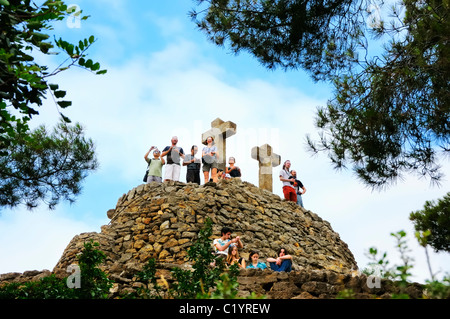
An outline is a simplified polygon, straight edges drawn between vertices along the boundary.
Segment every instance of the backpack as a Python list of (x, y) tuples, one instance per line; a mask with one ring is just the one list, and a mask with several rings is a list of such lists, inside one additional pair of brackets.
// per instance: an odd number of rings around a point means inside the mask
[(151, 163), (151, 158), (148, 163), (148, 164), (143, 180), (143, 182), (147, 182), (148, 175), (149, 169), (149, 167)]

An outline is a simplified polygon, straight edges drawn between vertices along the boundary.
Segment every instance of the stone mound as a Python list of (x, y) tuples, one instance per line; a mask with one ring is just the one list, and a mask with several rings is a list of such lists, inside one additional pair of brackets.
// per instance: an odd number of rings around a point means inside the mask
[(69, 265), (76, 262), (76, 256), (82, 249), (85, 242), (92, 239), (100, 244), (100, 249), (106, 253), (107, 260), (103, 268), (108, 273), (119, 276), (131, 269), (140, 270), (149, 258), (156, 258), (160, 265), (173, 266), (188, 266), (187, 249), (196, 238), (207, 217), (213, 221), (214, 238), (220, 237), (221, 228), (228, 225), (233, 231), (233, 236), (240, 235), (245, 247), (240, 254), (246, 258), (251, 250), (258, 250), (262, 260), (268, 257), (275, 257), (278, 249), (282, 246), (293, 256), (294, 270), (304, 269), (315, 270), (330, 270), (340, 273), (347, 273), (358, 268), (354, 258), (347, 245), (332, 228), (330, 224), (312, 212), (304, 209), (248, 182), (243, 182), (239, 178), (230, 180), (222, 180), (217, 183), (207, 183), (201, 186), (190, 183), (175, 182), (143, 184), (131, 190), (120, 198), (115, 208), (107, 212), (110, 221), (108, 225), (102, 226), (100, 233), (85, 233), (75, 236), (68, 245), (53, 271), (56, 275), (67, 276), (66, 270)]

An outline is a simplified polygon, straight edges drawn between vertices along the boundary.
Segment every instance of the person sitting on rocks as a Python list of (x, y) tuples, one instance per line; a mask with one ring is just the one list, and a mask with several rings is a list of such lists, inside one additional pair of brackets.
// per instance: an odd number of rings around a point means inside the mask
[(221, 231), (221, 237), (214, 240), (213, 243), (214, 249), (216, 254), (224, 256), (226, 258), (228, 254), (229, 247), (237, 246), (239, 248), (243, 248), (243, 246), (242, 241), (241, 241), (239, 236), (234, 237), (236, 238), (231, 239), (231, 229), (227, 227), (223, 227)]
[(228, 250), (228, 255), (226, 261), (226, 262), (229, 267), (236, 263), (238, 264), (239, 268), (241, 268), (245, 269), (246, 265), (245, 260), (243, 257), (239, 257), (238, 247), (236, 246), (232, 246), (231, 249)]
[(268, 261), (272, 270), (282, 272), (280, 271), (290, 272), (292, 269), (292, 256), (288, 254), (285, 248), (280, 248), (278, 252), (278, 256), (275, 260), (275, 258), (267, 258), (267, 263)]
[(230, 175), (229, 176), (232, 178), (237, 177), (241, 177), (241, 171), (239, 167), (235, 166), (235, 158), (233, 157), (229, 157), (229, 167), (226, 167), (225, 173)]
[(258, 261), (259, 257), (259, 255), (257, 251), (252, 251), (249, 256), (250, 262), (250, 264), (245, 268), (250, 269), (266, 269), (267, 267), (267, 265), (263, 262)]
[[(219, 169), (217, 171), (217, 176), (218, 180), (226, 179), (225, 178), (225, 174), (223, 170)], [(212, 181), (211, 178), (210, 181)]]
[(230, 174), (225, 173), (223, 170), (218, 170), (218, 179), (221, 180), (227, 180), (231, 179), (231, 178)]

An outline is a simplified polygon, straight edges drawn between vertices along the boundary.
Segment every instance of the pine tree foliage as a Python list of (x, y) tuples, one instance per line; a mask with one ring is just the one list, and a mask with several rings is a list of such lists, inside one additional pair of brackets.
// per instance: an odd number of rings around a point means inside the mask
[(0, 156), (0, 207), (15, 207), (22, 204), (31, 209), (37, 207), (40, 201), (44, 201), (52, 210), (62, 199), (72, 203), (81, 191), (81, 182), (85, 179), (89, 172), (98, 168), (98, 163), (95, 154), (95, 147), (92, 140), (85, 138), (83, 128), (78, 124), (71, 125), (61, 121), (50, 134), (43, 125), (32, 132), (17, 136), (15, 143), (6, 148), (7, 156)]
[[(107, 70), (100, 70), (100, 64), (87, 58), (87, 51), (95, 41), (94, 35), (75, 44), (70, 43), (61, 38), (57, 38), (53, 30), (55, 24), (74, 15), (85, 21), (89, 16), (82, 16), (81, 12), (74, 12), (74, 6), (69, 6), (63, 1), (50, 0), (37, 2), (30, 0), (0, 0), (0, 189), (0, 207), (14, 207), (20, 204), (25, 204), (30, 208), (37, 207), (39, 200), (44, 200), (51, 209), (62, 199), (72, 202), (81, 189), (81, 183), (88, 173), (97, 167), (92, 141), (83, 136), (84, 132), (79, 124), (71, 126), (60, 123), (54, 130), (54, 134), (49, 134), (43, 126), (31, 132), (29, 124), (31, 120), (37, 116), (45, 98), (53, 100), (64, 123), (71, 123), (70, 119), (61, 112), (73, 104), (66, 98), (66, 92), (50, 79), (56, 75), (73, 67), (79, 67), (95, 74), (105, 74)], [(54, 68), (38, 63), (35, 58), (40, 54), (54, 60), (58, 66)]]
[[(319, 130), (319, 139), (307, 137), (309, 149), (314, 152), (326, 152), (336, 169), (351, 167), (361, 181), (369, 187), (379, 189), (390, 185), (407, 174), (416, 174), (438, 183), (444, 176), (439, 163), (450, 151), (450, 37), (450, 2), (446, 0), (404, 0), (396, 3), (379, 0), (341, 0), (319, 1), (293, 0), (199, 0), (191, 15), (198, 26), (216, 45), (229, 47), (235, 54), (243, 51), (251, 54), (267, 68), (300, 69), (306, 70), (314, 80), (322, 80), (332, 84), (334, 91), (326, 106), (318, 109), (315, 125)], [(387, 8), (389, 15), (377, 14)]]

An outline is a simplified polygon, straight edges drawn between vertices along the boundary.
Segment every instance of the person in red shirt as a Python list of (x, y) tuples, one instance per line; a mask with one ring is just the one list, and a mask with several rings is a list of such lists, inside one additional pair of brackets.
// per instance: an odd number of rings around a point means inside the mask
[(283, 184), (283, 193), (286, 200), (290, 201), (297, 202), (297, 194), (294, 186), (295, 180), (291, 175), (290, 171), (289, 170), (291, 166), (290, 160), (286, 160), (283, 165), (283, 169), (280, 171), (279, 176), (280, 180)]

